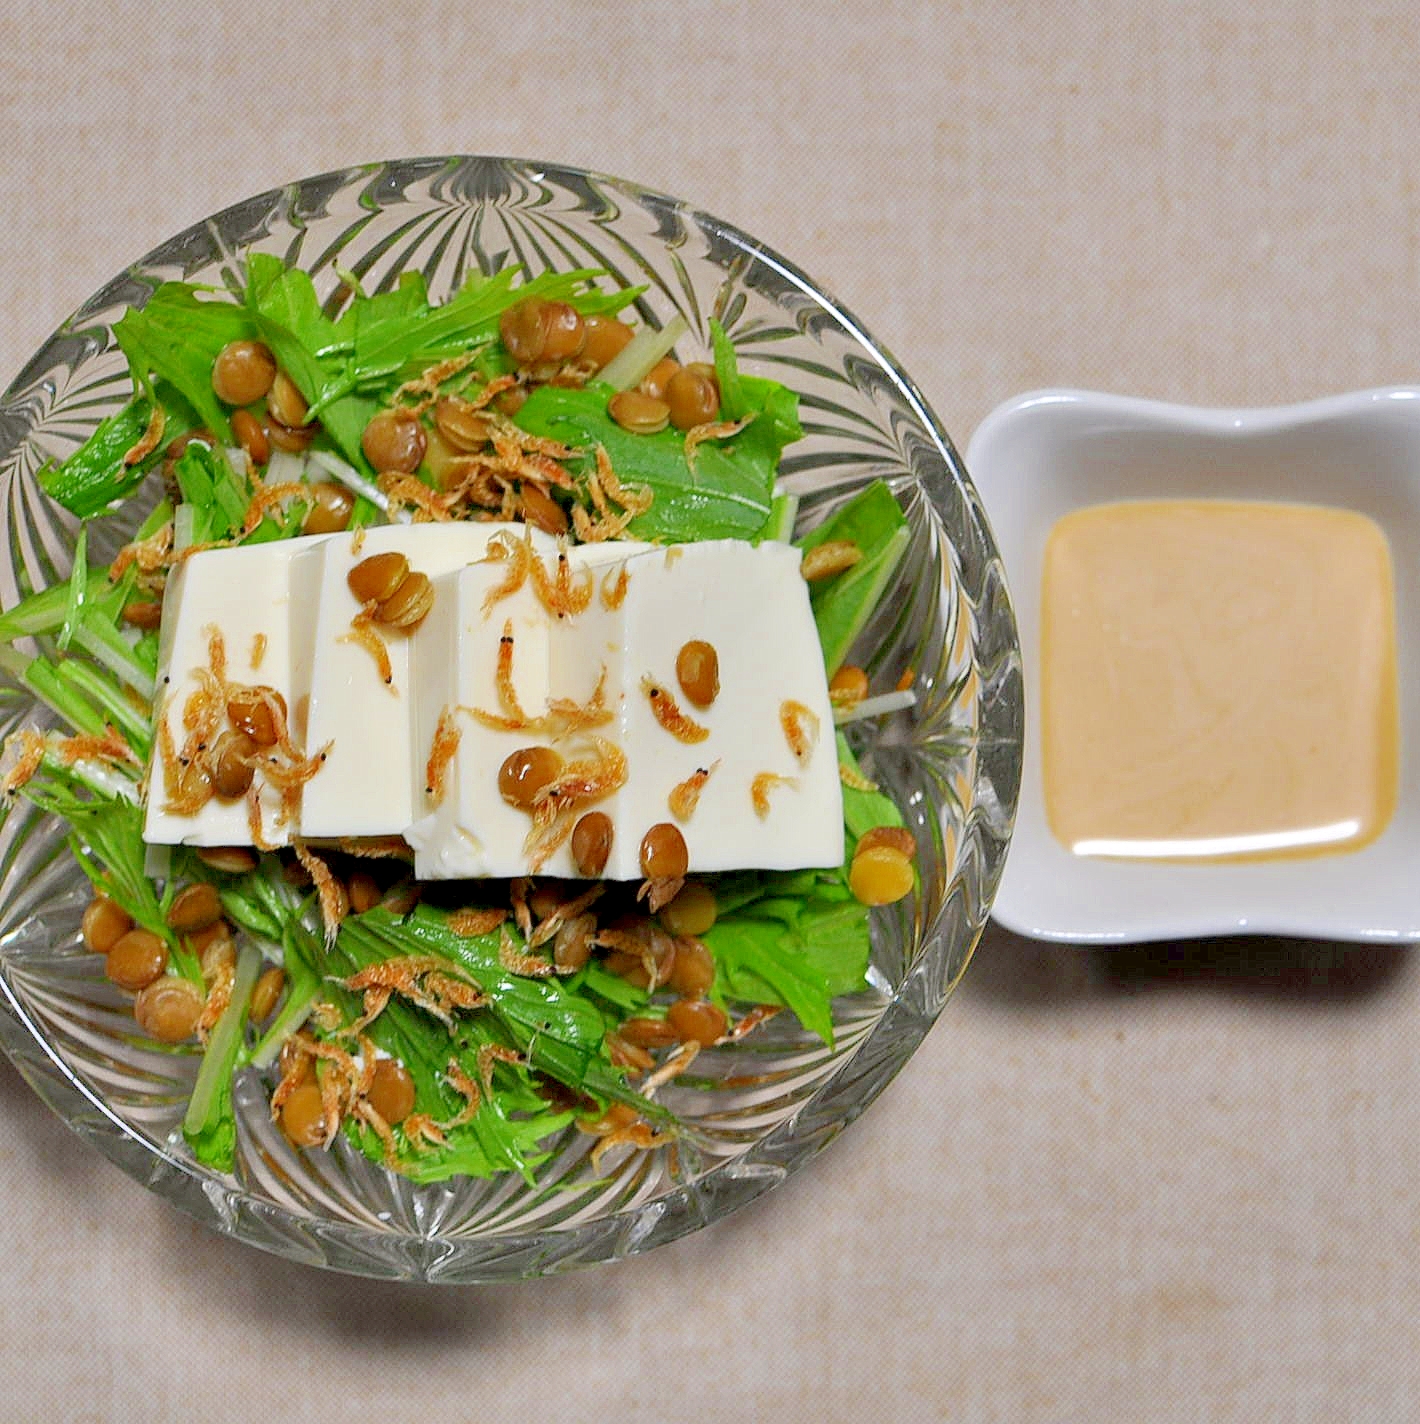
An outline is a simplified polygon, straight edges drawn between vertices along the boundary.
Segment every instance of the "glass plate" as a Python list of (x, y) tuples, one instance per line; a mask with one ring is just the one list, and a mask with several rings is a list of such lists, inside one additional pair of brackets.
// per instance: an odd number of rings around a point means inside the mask
[[(530, 1186), (516, 1178), (416, 1186), (345, 1148), (297, 1154), (270, 1122), (263, 1085), (247, 1074), (238, 1080), (239, 1145), (234, 1173), (220, 1175), (193, 1162), (179, 1130), (198, 1055), (149, 1043), (77, 934), (88, 886), (68, 855), (61, 825), (20, 803), (0, 828), (0, 1039), (25, 1078), (72, 1127), (139, 1180), (207, 1225), (288, 1258), (377, 1277), (463, 1283), (532, 1276), (640, 1252), (709, 1223), (772, 1187), (828, 1143), (872, 1101), (921, 1041), (964, 969), (987, 918), (1011, 830), (1020, 779), (1023, 716), (1018, 638), (997, 551), (958, 455), (914, 386), (856, 321), (791, 265), (745, 234), (666, 196), (585, 171), (486, 157), (439, 157), (369, 165), (307, 179), (244, 201), (182, 232), (123, 272), (74, 314), (30, 361), (0, 403), (2, 603), (67, 576), (78, 523), (39, 492), (37, 470), (74, 447), (129, 394), (111, 325), (166, 279), (238, 285), (246, 250), (267, 250), (310, 270), (324, 295), (349, 271), (372, 293), (417, 267), (440, 298), (473, 270), (605, 267), (622, 283), (647, 285), (638, 314), (658, 325), (680, 311), (690, 325), (681, 356), (702, 356), (712, 315), (729, 329), (746, 370), (776, 377), (800, 392), (806, 439), (791, 448), (782, 474), (802, 498), (800, 527), (813, 526), (870, 479), (886, 479), (910, 520), (911, 547), (853, 658), (887, 686), (911, 665), (918, 705), (854, 733), (868, 768), (903, 808), (920, 845), (920, 894), (874, 915), (871, 989), (838, 1002), (831, 1050), (783, 1013), (733, 1046), (709, 1051), (663, 1096), (686, 1124), (675, 1150), (607, 1157), (593, 1174), (586, 1137), (570, 1129)], [(90, 560), (108, 560), (138, 521), (126, 512), (90, 526)], [(0, 732), (44, 720), (27, 693), (0, 685)]]

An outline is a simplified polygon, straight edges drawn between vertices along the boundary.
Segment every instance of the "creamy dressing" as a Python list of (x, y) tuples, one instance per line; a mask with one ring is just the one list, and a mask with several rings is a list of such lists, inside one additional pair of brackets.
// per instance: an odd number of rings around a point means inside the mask
[(1375, 521), (1353, 511), (1302, 505), (1216, 501), (1147, 501), (1099, 505), (1074, 512), (1056, 523), (1047, 542), (1042, 587), (1041, 676), (1042, 764), (1047, 819), (1054, 836), (1077, 854), (1112, 857), (1246, 859), (1357, 850), (1382, 833), (1396, 804), (1399, 732), (1392, 572), (1386, 537)]

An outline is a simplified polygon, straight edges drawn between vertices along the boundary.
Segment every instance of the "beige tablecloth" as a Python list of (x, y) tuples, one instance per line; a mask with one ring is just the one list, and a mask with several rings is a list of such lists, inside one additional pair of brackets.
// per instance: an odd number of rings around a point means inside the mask
[[(805, 1173), (720, 1226), (616, 1268), (497, 1289), (395, 1288), (302, 1269), (206, 1233), (119, 1172), (55, 1121), (8, 1065), (0, 1066), (0, 1418), (7, 1420), (553, 1418), (847, 1420), (1404, 1420), (1420, 1417), (1419, 967), (1411, 950), (1261, 942), (1100, 952), (1033, 945), (992, 929), (938, 1028), (873, 1109)], [(1410, 4), (779, 5), (674, 3), (475, 5), (64, 5), (6, 0), (0, 8), (0, 376), (5, 383), (60, 319), (129, 259), (210, 210), (289, 178), (371, 158), (435, 152), (499, 152), (585, 164), (683, 195), (790, 254), (860, 314), (913, 374), (961, 445), (997, 401), (1040, 384), (1075, 384), (1199, 402), (1258, 405), (1415, 377), (1420, 326), (1419, 23)]]

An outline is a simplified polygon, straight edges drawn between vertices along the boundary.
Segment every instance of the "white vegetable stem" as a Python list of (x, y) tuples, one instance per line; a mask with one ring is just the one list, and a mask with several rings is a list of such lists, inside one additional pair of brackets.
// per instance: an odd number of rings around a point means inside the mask
[(678, 313), (660, 330), (642, 330), (601, 371), (598, 378), (619, 390), (628, 389), (638, 384), (660, 360), (668, 354), (676, 342), (689, 328), (684, 316)]
[(286, 483), (295, 483), (303, 480), (306, 472), (306, 461), (302, 456), (289, 451), (276, 450), (271, 453), (263, 481), (264, 485), (271, 486)]
[[(308, 458), (351, 490), (367, 499), (389, 515), (389, 502), (387, 496), (373, 483), (367, 480), (352, 466), (330, 452), (313, 450)], [(401, 511), (394, 516), (396, 522), (410, 522), (411, 516), (408, 511)]]
[(915, 691), (909, 690), (894, 691), (865, 698), (850, 708), (835, 712), (835, 725), (840, 726), (870, 717), (903, 710), (914, 705), (916, 701)]
[(192, 544), (196, 511), (192, 505), (185, 502), (177, 505), (173, 520), (173, 553), (181, 553)]
[(135, 691), (151, 702), (156, 690), (152, 676), (134, 657), (125, 655), (125, 650), (130, 646), (122, 636), (116, 636), (107, 642), (82, 623), (75, 630), (74, 641), (102, 665), (132, 686)]

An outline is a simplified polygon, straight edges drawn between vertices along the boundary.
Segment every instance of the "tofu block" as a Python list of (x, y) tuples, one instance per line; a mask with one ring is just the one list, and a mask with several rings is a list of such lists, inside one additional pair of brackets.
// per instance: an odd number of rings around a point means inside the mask
[[(180, 752), (187, 737), (182, 712), (200, 688), (199, 673), (210, 668), (211, 632), (218, 631), (225, 651), (227, 677), (231, 682), (271, 686), (291, 704), (291, 570), (309, 541), (300, 540), (207, 551), (187, 559), (170, 575), (165, 594), (158, 670), (159, 718), (166, 723), (174, 749)], [(213, 797), (192, 817), (168, 812), (161, 762), (155, 757), (145, 815), (144, 839), (151, 843), (208, 846), (253, 844), (245, 799), (225, 800)], [(263, 835), (270, 844), (285, 845), (296, 828), (279, 822), (280, 796), (268, 786), (261, 793)]]
[[(419, 796), (426, 754), (416, 753), (416, 659), (437, 669), (440, 659), (418, 651), (430, 637), (429, 616), (412, 635), (390, 630), (382, 634), (392, 673), (390, 685), (383, 685), (373, 652), (350, 639), (351, 625), (361, 606), (347, 584), (347, 574), (361, 560), (383, 552), (404, 552), (412, 569), (425, 573), (439, 586), (443, 576), (485, 557), (493, 534), (511, 528), (522, 538), (525, 526), (464, 522), (390, 525), (367, 530), (357, 546), (354, 534), (329, 537), (302, 558), (299, 577), (309, 585), (302, 597), (306, 630), (296, 643), (307, 651), (293, 671), (297, 706), (303, 710), (305, 745), (312, 749), (331, 743), (326, 767), (305, 787), (301, 813), (301, 835), (312, 839), (396, 835), (424, 813)], [(546, 553), (556, 542), (534, 530), (535, 545)]]
[[(530, 583), (489, 606), (488, 597), (505, 579), (506, 565), (491, 562), (471, 565), (435, 581), (435, 603), (419, 632), (415, 706), (416, 818), (401, 829), (416, 853), (415, 874), (422, 879), (514, 876), (528, 873), (524, 844), (530, 829), (530, 818), (504, 801), (498, 791), (498, 771), (509, 754), (536, 741), (525, 731), (490, 726), (474, 714), (475, 709), (501, 719), (509, 709), (499, 692), (499, 654), (509, 661), (507, 681), (517, 705), (532, 718), (544, 715), (550, 698), (550, 622)], [(431, 795), (427, 774), (440, 724), (446, 713), (458, 737), (457, 747), (447, 762), (440, 796)]]
[[(796, 550), (784, 545), (717, 541), (664, 548), (628, 543), (578, 546), (565, 553), (573, 583), (591, 593), (584, 608), (552, 611), (544, 593), (556, 576), (557, 541), (519, 524), (464, 523), (403, 525), (198, 554), (170, 580), (160, 663), (162, 711), (175, 746), (184, 742), (183, 710), (210, 664), (210, 629), (221, 629), (230, 681), (265, 683), (287, 699), (296, 746), (326, 758), (284, 823), (280, 798), (270, 786), (261, 790), (262, 836), (269, 843), (403, 835), (414, 849), (420, 879), (579, 874), (568, 845), (538, 845), (531, 813), (502, 799), (498, 772), (512, 752), (549, 746), (562, 761), (618, 765), (614, 790), (574, 802), (572, 817), (596, 809), (612, 819), (613, 837), (605, 878), (639, 880), (641, 838), (655, 824), (672, 820), (686, 838), (690, 872), (835, 866), (842, 860), (842, 801), (824, 663)], [(414, 633), (381, 630), (391, 677), (386, 685), (375, 654), (350, 636), (359, 606), (346, 577), (362, 558), (399, 551), (434, 585), (433, 606)], [(154, 843), (252, 844), (246, 802), (213, 799), (192, 817), (171, 814), (156, 765), (144, 836)], [(694, 706), (678, 681), (677, 659), (690, 641), (707, 642), (718, 657), (719, 691), (707, 707)], [(490, 540), (503, 532), (530, 542), (544, 575), (503, 594), (512, 564), (489, 553)]]
[[(674, 821), (685, 835), (691, 872), (837, 866), (843, 859), (842, 795), (823, 658), (796, 549), (783, 544), (706, 541), (643, 554), (629, 559), (626, 599), (602, 632), (603, 653), (592, 652), (593, 638), (581, 657), (606, 656), (619, 709), (618, 738), (628, 757), (628, 780), (616, 799), (616, 837), (606, 874), (616, 879), (640, 879), (639, 849), (642, 836), (656, 822)], [(720, 691), (708, 709), (692, 705), (677, 682), (677, 655), (692, 639), (709, 643), (718, 656)], [(648, 689), (653, 685), (672, 695), (682, 715), (709, 733), (703, 742), (682, 741), (658, 721)], [(683, 821), (673, 815), (667, 802), (673, 789), (702, 769), (710, 770), (693, 813)], [(801, 731), (802, 764), (792, 748), (782, 722), (790, 703), (806, 710), (792, 718)], [(755, 808), (754, 785), (760, 777), (781, 779), (761, 783), (762, 816)]]

